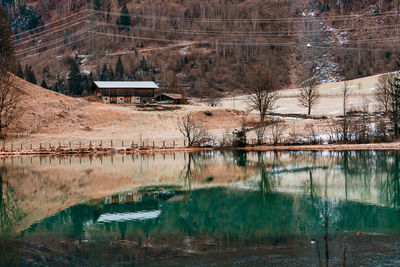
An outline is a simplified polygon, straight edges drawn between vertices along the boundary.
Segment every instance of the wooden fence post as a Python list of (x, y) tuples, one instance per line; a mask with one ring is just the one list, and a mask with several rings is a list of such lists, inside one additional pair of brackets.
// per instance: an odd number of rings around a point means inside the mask
[(111, 148), (113, 145), (113, 141), (111, 139)]
[(71, 148), (71, 142), (69, 140), (69, 148)]
[(165, 149), (165, 139), (163, 142), (163, 146)]
[(173, 146), (175, 149), (175, 140), (173, 140)]
[(124, 141), (122, 141), (122, 147), (124, 147)]
[(155, 142), (153, 140), (153, 150), (155, 147)]

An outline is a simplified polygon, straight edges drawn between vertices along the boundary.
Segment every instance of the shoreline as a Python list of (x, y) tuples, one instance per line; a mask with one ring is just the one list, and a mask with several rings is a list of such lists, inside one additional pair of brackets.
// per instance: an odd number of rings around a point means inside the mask
[(287, 146), (282, 145), (274, 146), (268, 145), (244, 147), (240, 148), (233, 147), (229, 148), (211, 147), (176, 147), (154, 148), (150, 147), (136, 148), (131, 148), (97, 147), (65, 148), (57, 148), (34, 150), (4, 150), (0, 151), (0, 158), (18, 156), (35, 156), (40, 155), (44, 156), (61, 155), (99, 155), (122, 154), (145, 154), (164, 153), (187, 152), (196, 152), (222, 150), (239, 151), (318, 151), (345, 151), (350, 150), (354, 151), (381, 150), (381, 151), (400, 150), (400, 143), (394, 143), (359, 144), (342, 144), (320, 145), (309, 145)]
[(355, 151), (360, 150), (358, 151), (375, 150), (400, 150), (400, 143), (396, 142), (394, 143), (381, 143), (359, 144), (340, 144), (318, 145), (308, 145), (288, 146), (284, 146), (280, 145), (276, 146), (269, 146), (271, 145), (265, 146), (265, 145), (253, 147), (247, 147), (241, 148), (241, 150), (250, 151), (344, 151), (351, 150)]

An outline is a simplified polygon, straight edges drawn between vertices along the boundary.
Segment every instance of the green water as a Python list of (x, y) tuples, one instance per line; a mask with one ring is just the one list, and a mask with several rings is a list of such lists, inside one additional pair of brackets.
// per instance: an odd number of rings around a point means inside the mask
[[(350, 265), (396, 265), (400, 263), (400, 156), (399, 152), (292, 152), (276, 153), (212, 152), (196, 154), (182, 154), (131, 156), (116, 155), (102, 158), (26, 158), (5, 160), (0, 171), (2, 187), (1, 217), (2, 241), (0, 245), (3, 263), (58, 265), (107, 265), (111, 264), (190, 265), (228, 264), (253, 265), (281, 264), (286, 265), (341, 265), (345, 262)], [(113, 181), (106, 187), (101, 185), (109, 180)]]

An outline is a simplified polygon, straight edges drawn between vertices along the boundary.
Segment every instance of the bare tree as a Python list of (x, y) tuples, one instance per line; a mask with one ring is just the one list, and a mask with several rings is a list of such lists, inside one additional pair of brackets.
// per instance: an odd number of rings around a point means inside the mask
[(380, 110), (384, 112), (384, 113), (388, 113), (390, 104), (390, 100), (391, 90), (389, 81), (391, 78), (389, 77), (393, 75), (387, 74), (389, 75), (384, 75), (380, 77), (377, 84), (376, 83), (375, 99), (377, 100), (378, 104), (378, 110)]
[(275, 102), (279, 99), (279, 95), (277, 91), (277, 86), (275, 80), (268, 70), (264, 67), (257, 65), (247, 76), (247, 82), (248, 86), (246, 90), (249, 95), (250, 109), (259, 112), (260, 121), (262, 124), (265, 120), (267, 113), (271, 111), (275, 108)]
[(13, 120), (21, 115), (20, 109), (18, 108), (18, 104), (20, 101), (20, 96), (21, 94), (18, 88), (15, 87), (15, 76), (9, 73), (4, 74), (0, 76), (0, 132), (4, 132)]
[(221, 98), (217, 95), (212, 95), (208, 97), (205, 101), (208, 106), (212, 107), (216, 107), (220, 105), (221, 103)]
[(305, 81), (300, 84), (300, 93), (298, 96), (298, 100), (301, 106), (302, 106), (308, 109), (307, 114), (311, 116), (311, 111), (314, 106), (318, 103), (320, 96), (317, 89), (318, 83), (318, 81), (316, 77), (311, 77)]
[(208, 136), (208, 134), (203, 125), (203, 121), (197, 120), (190, 114), (188, 114), (183, 117), (179, 119), (178, 120), (178, 125), (179, 131), (183, 134), (187, 141), (189, 147), (191, 147), (195, 145), (198, 145), (201, 140), (202, 139)]
[(400, 134), (400, 130), (399, 126), (400, 120), (400, 73), (396, 73), (394, 74), (388, 74), (381, 77), (380, 78), (377, 85), (376, 95), (375, 96), (378, 103), (379, 108), (385, 112), (389, 117), (394, 129), (394, 135), (397, 139)]
[(11, 33), (6, 15), (0, 6), (0, 132), (4, 132), (4, 131), (10, 124), (14, 119), (20, 115), (18, 111), (17, 105), (20, 99), (20, 91), (15, 85), (15, 76), (11, 72), (15, 70), (16, 64), (16, 60), (14, 55), (14, 48)]
[(348, 101), (350, 94), (350, 83), (346, 81), (347, 82), (344, 82), (342, 94), (343, 106), (343, 112), (342, 131), (342, 136), (344, 142), (348, 141), (348, 134), (349, 126), (347, 116), (347, 107)]
[(283, 122), (281, 122), (277, 121), (276, 123), (272, 124), (271, 129), (273, 140), (274, 145), (277, 145), (279, 142), (283, 134), (287, 128), (287, 125)]
[[(246, 78), (247, 84), (246, 92), (249, 96), (248, 97), (250, 103), (249, 106), (251, 111), (255, 111), (258, 113), (260, 120), (260, 127), (264, 124), (267, 114), (272, 111), (275, 107), (276, 102), (279, 98), (279, 95), (277, 91), (277, 87), (275, 79), (270, 73), (267, 69), (259, 65), (257, 65), (253, 70), (249, 72)], [(259, 131), (257, 138), (258, 145), (262, 143), (263, 135), (263, 131)]]

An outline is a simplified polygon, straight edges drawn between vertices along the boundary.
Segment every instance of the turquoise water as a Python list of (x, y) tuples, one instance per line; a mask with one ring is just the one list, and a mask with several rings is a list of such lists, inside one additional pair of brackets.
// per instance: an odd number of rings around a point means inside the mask
[(288, 265), (341, 265), (345, 262), (350, 265), (398, 264), (400, 237), (400, 156), (398, 152), (292, 152), (278, 153), (210, 152), (206, 153), (133, 156), (116, 155), (102, 158), (28, 158), (4, 160), (2, 170), (2, 243), (2, 263), (58, 265), (107, 265), (111, 264), (192, 265), (226, 264), (259, 265), (279, 264)]

